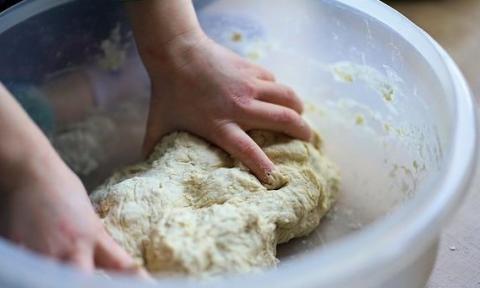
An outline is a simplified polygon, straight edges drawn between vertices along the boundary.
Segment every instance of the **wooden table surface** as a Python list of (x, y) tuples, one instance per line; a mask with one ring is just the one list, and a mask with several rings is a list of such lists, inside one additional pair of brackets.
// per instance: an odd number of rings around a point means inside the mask
[[(458, 64), (467, 79), (474, 94), (479, 100), (480, 94), (480, 0), (456, 0), (402, 1), (387, 1), (387, 3), (399, 11), (425, 30), (445, 48)], [(427, 288), (480, 288), (480, 193), (479, 189), (480, 181), (476, 180), (468, 196), (460, 209), (443, 232), (438, 259)], [(480, 178), (480, 174), (478, 172), (476, 179)]]

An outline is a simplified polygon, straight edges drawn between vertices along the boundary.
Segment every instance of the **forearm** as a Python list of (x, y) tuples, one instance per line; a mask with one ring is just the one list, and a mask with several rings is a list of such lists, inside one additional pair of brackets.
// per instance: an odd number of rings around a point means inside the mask
[(161, 70), (163, 66), (167, 66), (171, 64), (179, 64), (174, 62), (182, 61), (189, 48), (195, 45), (204, 38), (202, 30), (198, 22), (193, 5), (191, 0), (144, 0), (138, 1), (128, 2), (127, 6), (138, 48), (148, 70)]
[(22, 181), (22, 177), (29, 171), (36, 169), (46, 169), (46, 164), (52, 161), (58, 161), (58, 157), (47, 139), (5, 88), (0, 84), (0, 192), (7, 191), (14, 188), (15, 185)]

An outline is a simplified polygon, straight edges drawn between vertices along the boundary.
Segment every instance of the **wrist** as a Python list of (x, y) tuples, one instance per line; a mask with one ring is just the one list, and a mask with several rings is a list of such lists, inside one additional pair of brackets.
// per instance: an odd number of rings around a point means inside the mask
[(195, 29), (193, 30), (184, 32), (184, 33), (177, 35), (169, 41), (160, 45), (154, 45), (142, 47), (139, 47), (139, 52), (146, 67), (150, 75), (170, 73), (190, 62), (195, 58), (196, 52), (208, 39), (201, 29)]
[(183, 54), (189, 51), (200, 41), (206, 38), (199, 24), (193, 5), (192, 0), (151, 0), (147, 1), (137, 1), (129, 3), (127, 6), (138, 50), (149, 72), (153, 71), (162, 70), (167, 67), (176, 65), (180, 62)]

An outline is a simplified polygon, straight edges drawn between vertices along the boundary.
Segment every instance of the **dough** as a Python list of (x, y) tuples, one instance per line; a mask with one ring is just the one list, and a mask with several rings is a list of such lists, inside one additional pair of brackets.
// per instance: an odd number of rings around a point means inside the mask
[(337, 168), (321, 153), (321, 140), (317, 135), (311, 144), (271, 132), (254, 131), (249, 134), (262, 148), (279, 169), (273, 187), (267, 188), (243, 166), (221, 150), (190, 134), (181, 132), (164, 137), (146, 162), (127, 168), (111, 177), (91, 195), (91, 199), (107, 230), (113, 238), (153, 274), (184, 274), (192, 276), (203, 276), (253, 271), (261, 268), (275, 266), (278, 261), (275, 256), (277, 244), (286, 242), (293, 238), (308, 235), (319, 223), (320, 219), (333, 204), (338, 189), (339, 179)]

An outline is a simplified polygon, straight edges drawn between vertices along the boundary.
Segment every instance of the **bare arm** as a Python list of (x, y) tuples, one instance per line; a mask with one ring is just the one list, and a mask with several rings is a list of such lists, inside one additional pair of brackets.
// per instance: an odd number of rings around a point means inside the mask
[(91, 271), (96, 266), (114, 270), (122, 270), (130, 272), (134, 263), (130, 256), (119, 247), (107, 233), (95, 213), (84, 188), (77, 176), (66, 166), (47, 139), (0, 82), (0, 191), (6, 200), (7, 218), (2, 220), (7, 221), (4, 236), (23, 246), (43, 254), (74, 265), (86, 271)]
[(60, 160), (46, 138), (20, 106), (13, 98), (0, 82), (0, 176), (0, 189), (6, 191), (14, 188), (16, 180), (21, 181), (23, 175), (34, 168), (33, 166), (41, 165), (43, 163), (58, 161)]
[(151, 0), (147, 1), (136, 1), (128, 4), (129, 11), (132, 24), (139, 49), (144, 57), (152, 56), (156, 57), (173, 56), (177, 54), (172, 44), (180, 44), (179, 41), (195, 41), (197, 37), (203, 37), (203, 33), (198, 22), (191, 0)]

